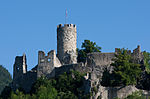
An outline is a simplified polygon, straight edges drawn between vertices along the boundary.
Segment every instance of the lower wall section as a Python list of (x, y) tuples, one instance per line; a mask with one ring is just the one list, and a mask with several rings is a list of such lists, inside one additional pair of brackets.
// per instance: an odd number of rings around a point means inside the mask
[(12, 88), (15, 90), (19, 88), (23, 89), (25, 92), (30, 92), (31, 86), (32, 88), (33, 82), (34, 84), (37, 79), (37, 73), (36, 72), (28, 71), (27, 73), (21, 76), (19, 76), (21, 77), (15, 80), (17, 81), (13, 81)]

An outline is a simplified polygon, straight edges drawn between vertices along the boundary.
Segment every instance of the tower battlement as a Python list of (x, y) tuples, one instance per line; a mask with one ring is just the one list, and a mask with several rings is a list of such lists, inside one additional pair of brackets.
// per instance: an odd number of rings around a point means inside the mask
[(62, 25), (64, 24), (59, 24), (58, 26), (57, 24), (57, 29), (64, 28), (75, 28), (76, 30), (76, 25), (74, 24), (66, 24)]

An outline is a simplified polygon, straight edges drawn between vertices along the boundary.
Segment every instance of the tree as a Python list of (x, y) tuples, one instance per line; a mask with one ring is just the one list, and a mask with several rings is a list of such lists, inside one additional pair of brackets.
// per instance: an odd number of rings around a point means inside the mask
[(33, 86), (31, 90), (31, 94), (37, 95), (35, 96), (39, 99), (55, 99), (57, 95), (57, 91), (54, 86), (52, 86), (51, 80), (48, 79), (44, 77), (42, 77), (38, 79)]
[[(15, 91), (11, 91), (11, 93), (10, 97), (9, 97), (5, 99), (38, 99), (40, 98), (37, 98), (34, 94), (32, 95), (28, 94), (24, 94), (21, 90), (20, 92), (18, 89), (14, 92)], [(4, 99), (6, 98), (2, 98), (3, 99)]]
[[(144, 60), (143, 62), (145, 63), (142, 65), (142, 73), (140, 79), (138, 79), (138, 83), (137, 87), (144, 90), (150, 90), (150, 86), (147, 85), (150, 85), (150, 53), (145, 51), (143, 52)], [(143, 67), (144, 67), (144, 68), (143, 69)]]
[(59, 93), (59, 97), (68, 97), (68, 98), (64, 98), (66, 99), (70, 99), (69, 98), (70, 97), (74, 97), (74, 99), (76, 99), (76, 97), (81, 97), (83, 94), (84, 93), (83, 90), (79, 89), (83, 86), (83, 82), (84, 78), (82, 73), (75, 71), (70, 71), (66, 73), (65, 71), (63, 74), (56, 78), (56, 83), (57, 81), (56, 85), (54, 85), (58, 91)]
[(57, 94), (57, 90), (52, 86), (40, 86), (37, 91), (36, 94), (38, 99), (56, 99)]
[(148, 74), (150, 74), (150, 53), (145, 51), (143, 52), (144, 58), (144, 63), (145, 69)]
[(114, 68), (113, 74), (114, 80), (111, 80), (111, 84), (114, 85), (135, 85), (137, 80), (137, 78), (139, 78), (141, 73), (141, 69), (139, 64), (132, 63), (131, 61), (131, 57), (127, 52), (127, 50), (123, 49), (118, 49), (118, 53), (116, 54), (116, 58), (113, 59), (114, 63), (111, 64)]
[[(31, 89), (30, 95), (29, 93), (25, 93), (22, 91), (18, 89), (15, 91), (14, 91), (9, 87), (6, 89), (5, 90), (4, 94), (0, 98), (5, 99), (78, 99), (80, 97), (82, 99), (87, 99), (87, 96), (89, 99), (89, 95), (87, 93), (86, 95), (83, 89), (82, 90), (84, 78), (84, 74), (81, 73), (76, 71), (70, 70), (72, 71), (65, 72), (57, 77), (52, 79), (48, 79), (44, 77), (38, 78), (38, 79), (33, 85)], [(8, 94), (9, 93), (11, 94)]]
[(66, 91), (68, 92), (59, 92), (58, 97), (57, 95), (57, 99), (77, 99), (79, 98), (70, 91)]
[(4, 99), (8, 99), (11, 95), (12, 90), (10, 86), (6, 86), (1, 93), (0, 98), (1, 99), (1, 98)]
[(96, 44), (96, 43), (89, 40), (84, 40), (84, 43), (83, 41), (81, 48), (83, 49), (77, 49), (78, 55), (77, 59), (79, 63), (80, 62), (85, 62), (86, 58), (88, 53), (97, 52), (102, 52), (100, 51), (101, 49), (102, 48), (97, 45)]
[(7, 86), (11, 83), (12, 79), (10, 74), (6, 68), (4, 68), (1, 64), (0, 67), (0, 94), (5, 87), (6, 86)]

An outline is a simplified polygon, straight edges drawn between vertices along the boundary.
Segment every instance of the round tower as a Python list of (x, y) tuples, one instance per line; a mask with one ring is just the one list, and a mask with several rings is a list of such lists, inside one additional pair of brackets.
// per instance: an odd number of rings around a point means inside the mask
[(76, 29), (76, 25), (70, 24), (65, 24), (63, 25), (61, 24), (57, 26), (57, 56), (60, 61), (62, 64), (62, 65), (67, 64), (72, 64), (77, 63), (77, 59), (76, 48), (76, 44), (77, 40), (76, 42), (77, 36)]

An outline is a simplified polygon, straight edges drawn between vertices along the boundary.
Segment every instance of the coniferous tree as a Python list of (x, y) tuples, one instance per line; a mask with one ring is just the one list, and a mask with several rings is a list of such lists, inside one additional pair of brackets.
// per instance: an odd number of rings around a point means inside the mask
[(135, 85), (137, 80), (137, 78), (139, 78), (141, 73), (141, 69), (139, 64), (132, 63), (131, 58), (132, 57), (128, 54), (127, 50), (123, 49), (118, 49), (118, 53), (116, 54), (116, 58), (113, 59), (114, 63), (110, 64), (114, 67), (113, 75), (114, 79), (112, 81), (111, 79), (111, 84), (114, 85)]

